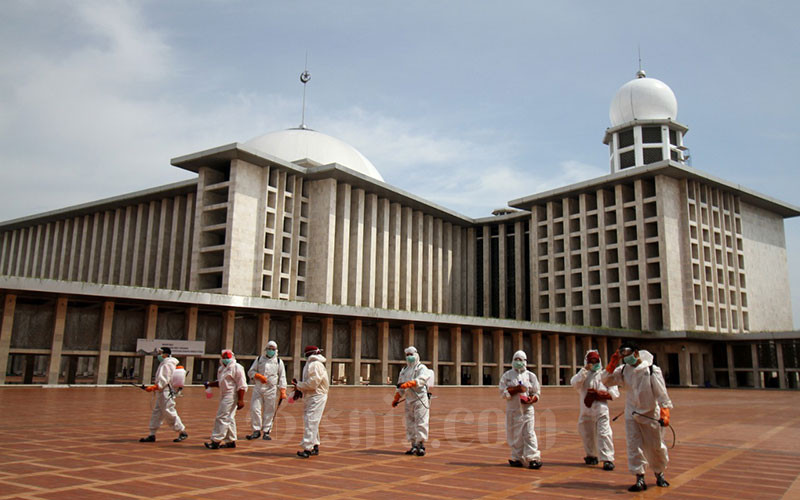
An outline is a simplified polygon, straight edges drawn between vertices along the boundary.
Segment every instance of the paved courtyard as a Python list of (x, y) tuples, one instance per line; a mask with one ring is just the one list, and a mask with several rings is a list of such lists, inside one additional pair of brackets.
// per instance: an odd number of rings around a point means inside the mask
[[(576, 430), (577, 396), (570, 388), (544, 388), (542, 400), (537, 404), (537, 431), (545, 465), (539, 471), (507, 467), (503, 403), (493, 388), (436, 388), (432, 407), (430, 440), (427, 457), (406, 456), (401, 408), (390, 409), (392, 388), (333, 387), (321, 430), (321, 455), (307, 460), (295, 457), (302, 430), (302, 404), (282, 405), (272, 441), (244, 441), (250, 430), (247, 410), (237, 413), (239, 445), (236, 449), (207, 450), (201, 444), (210, 434), (218, 399), (206, 400), (202, 388), (189, 388), (177, 404), (191, 438), (181, 443), (172, 443), (173, 431), (162, 429), (156, 443), (138, 443), (138, 438), (146, 435), (152, 396), (133, 387), (95, 388), (0, 388), (0, 499), (253, 498), (568, 498), (601, 497), (687, 499), (715, 498), (763, 499), (800, 498), (800, 392), (694, 389), (671, 389), (676, 408), (671, 415), (678, 438), (667, 474), (671, 488), (655, 488), (652, 474), (648, 471), (648, 491), (635, 495), (625, 490), (633, 482), (626, 465), (623, 418), (613, 423), (618, 468), (611, 472), (583, 465), (583, 450)], [(612, 416), (622, 411), (623, 401), (611, 403)]]

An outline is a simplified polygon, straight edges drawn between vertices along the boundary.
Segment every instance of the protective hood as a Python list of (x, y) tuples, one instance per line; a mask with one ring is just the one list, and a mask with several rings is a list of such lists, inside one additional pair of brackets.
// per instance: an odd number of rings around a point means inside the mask
[[(588, 358), (590, 353), (596, 353), (599, 359), (599, 351), (594, 349), (590, 349), (592, 350), (587, 351), (584, 358), (584, 365), (588, 364), (589, 363)], [(600, 361), (602, 364), (602, 360), (600, 357)]]
[(639, 356), (642, 362), (643, 367), (644, 366), (648, 366), (653, 365), (653, 356), (649, 351), (643, 350), (639, 350)]
[(311, 355), (307, 358), (307, 362), (318, 361), (324, 363), (326, 362), (326, 358), (321, 354), (314, 354), (312, 355)]
[[(517, 351), (516, 351), (512, 357), (512, 368), (514, 360), (519, 359), (523, 360), (527, 365), (527, 356), (525, 352), (521, 350)], [(526, 367), (522, 366), (524, 367), (521, 369), (513, 368), (517, 371), (521, 373), (525, 371)]]
[(278, 354), (278, 347), (276, 342), (274, 341), (269, 341), (266, 346), (265, 349), (264, 353), (266, 356), (266, 351), (271, 349), (275, 351), (275, 356), (279, 355)]
[(171, 356), (169, 357), (164, 359), (163, 363), (169, 364), (173, 365), (173, 367), (177, 366), (179, 363), (178, 359)]
[(413, 366), (420, 362), (420, 358), (419, 354), (417, 350), (414, 346), (408, 346), (404, 351), (405, 356), (412, 355), (413, 355), (415, 359), (414, 363), (406, 363), (410, 366)]

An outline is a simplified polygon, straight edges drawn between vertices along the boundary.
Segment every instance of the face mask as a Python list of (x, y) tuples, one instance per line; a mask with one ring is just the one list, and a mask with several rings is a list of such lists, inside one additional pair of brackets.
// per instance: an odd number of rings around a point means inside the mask
[(592, 366), (592, 371), (595, 372), (599, 371), (602, 368), (600, 363), (597, 363)]
[(414, 355), (410, 355), (406, 356), (407, 363), (413, 363), (417, 360), (416, 359)]
[(271, 357), (275, 356), (276, 352), (275, 350), (269, 349), (266, 351), (267, 356), (271, 358)]
[(227, 358), (226, 359), (222, 359), (222, 364), (226, 366), (229, 365), (232, 360), (233, 359)]
[(627, 364), (632, 366), (636, 364), (637, 360), (635, 356), (636, 355), (631, 354), (631, 355), (624, 357), (623, 360)]
[(525, 368), (526, 364), (524, 361), (516, 360), (515, 359), (512, 363), (512, 365), (515, 369), (520, 370), (524, 368)]
[(163, 356), (159, 354), (157, 357), (157, 358), (159, 362), (163, 362), (164, 358)]

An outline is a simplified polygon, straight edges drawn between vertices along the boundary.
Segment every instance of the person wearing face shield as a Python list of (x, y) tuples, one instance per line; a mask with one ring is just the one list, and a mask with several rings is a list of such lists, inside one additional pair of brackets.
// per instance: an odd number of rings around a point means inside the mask
[(507, 440), (511, 453), (511, 457), (508, 461), (511, 467), (527, 467), (531, 469), (539, 469), (542, 465), (541, 457), (534, 428), (534, 404), (539, 400), (541, 389), (538, 379), (534, 373), (527, 370), (527, 357), (524, 351), (517, 351), (512, 357), (512, 368), (504, 373), (500, 380), (499, 387), (502, 397), (506, 399), (506, 430)]
[(180, 434), (172, 441), (180, 442), (188, 438), (185, 428), (177, 412), (173, 389), (170, 384), (179, 361), (171, 355), (171, 350), (168, 346), (158, 350), (157, 358), (159, 362), (155, 379), (155, 384), (146, 387), (147, 392), (157, 392), (156, 402), (152, 412), (149, 427), (149, 435), (139, 440), (141, 442), (155, 442), (157, 430), (165, 419), (170, 427)]
[(662, 439), (661, 427), (669, 425), (670, 410), (673, 406), (666, 390), (665, 380), (659, 367), (653, 364), (653, 355), (645, 350), (639, 350), (638, 346), (631, 342), (624, 342), (613, 355), (601, 378), (602, 382), (608, 386), (617, 385), (626, 389), (625, 426), (629, 469), (636, 477), (636, 483), (628, 489), (634, 492), (646, 490), (647, 486), (644, 479), (645, 469), (649, 463), (655, 473), (657, 487), (669, 487), (664, 475), (669, 460), (667, 448)]
[(406, 436), (412, 446), (405, 454), (409, 455), (424, 456), (426, 452), (424, 444), (428, 437), (430, 405), (429, 393), (428, 389), (432, 381), (433, 372), (420, 362), (419, 354), (414, 346), (410, 346), (405, 349), (406, 365), (399, 373), (397, 387), (391, 407), (395, 407), (399, 404), (401, 396), (405, 395), (405, 420)]
[(244, 408), (244, 395), (247, 389), (247, 380), (244, 368), (236, 361), (233, 351), (226, 349), (221, 352), (221, 364), (218, 370), (217, 380), (213, 382), (206, 382), (204, 387), (220, 387), (220, 401), (210, 441), (203, 444), (209, 449), (228, 448), (236, 448), (237, 431), (235, 418), (236, 410)]
[(304, 410), (303, 415), (304, 429), (303, 438), (300, 444), (301, 448), (296, 454), (302, 458), (318, 455), (320, 442), (319, 433), (319, 428), (328, 397), (329, 385), (329, 377), (325, 366), (326, 358), (321, 354), (322, 350), (315, 346), (305, 346), (304, 353), (306, 360), (302, 375), (302, 380), (298, 382), (295, 378), (292, 382), (295, 392), (293, 398), (296, 399), (302, 395), (304, 402)]
[(578, 423), (578, 431), (581, 436), (586, 454), (584, 460), (587, 465), (597, 465), (599, 460), (603, 460), (603, 469), (609, 471), (614, 470), (614, 448), (607, 401), (618, 398), (620, 394), (616, 386), (607, 387), (601, 382), (602, 368), (599, 352), (595, 350), (591, 350), (586, 353), (584, 365), (577, 374), (573, 376), (570, 382), (580, 395), (579, 400), (580, 413)]
[(254, 383), (254, 389), (252, 394), (250, 412), (253, 433), (245, 437), (249, 440), (257, 439), (263, 435), (263, 440), (271, 440), (270, 434), (276, 409), (279, 404), (286, 398), (286, 376), (284, 363), (277, 355), (277, 342), (269, 341), (266, 347), (264, 356), (259, 356), (252, 364), (248, 371), (248, 376)]

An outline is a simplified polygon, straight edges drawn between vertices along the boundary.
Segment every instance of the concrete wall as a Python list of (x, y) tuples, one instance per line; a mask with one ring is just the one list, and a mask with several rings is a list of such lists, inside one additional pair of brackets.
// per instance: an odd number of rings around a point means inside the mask
[(787, 257), (783, 219), (778, 215), (745, 203), (741, 203), (741, 214), (744, 262), (746, 266), (747, 302), (752, 305), (749, 309), (749, 330), (754, 331), (768, 331), (791, 330), (793, 326)]

